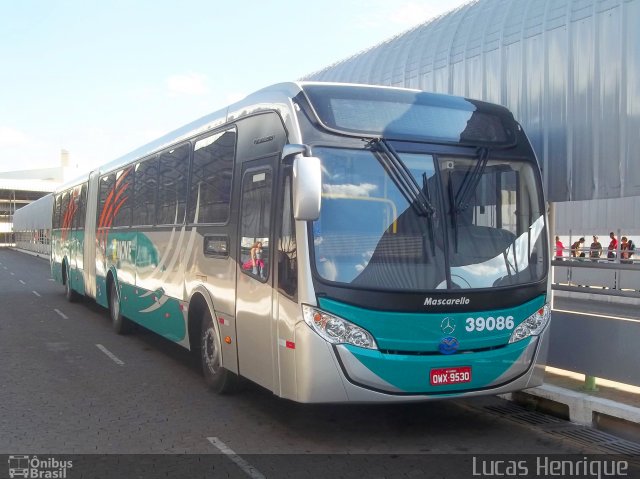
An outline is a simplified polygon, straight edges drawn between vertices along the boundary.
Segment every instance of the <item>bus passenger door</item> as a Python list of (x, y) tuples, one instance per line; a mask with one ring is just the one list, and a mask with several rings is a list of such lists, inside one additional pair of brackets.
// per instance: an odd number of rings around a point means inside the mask
[(271, 390), (274, 386), (273, 369), (274, 348), (272, 331), (275, 327), (273, 316), (273, 275), (272, 270), (273, 258), (272, 229), (273, 167), (277, 160), (277, 156), (244, 163), (242, 170), (241, 207), (238, 225), (239, 231), (238, 267), (240, 271), (237, 276), (236, 324), (239, 374)]

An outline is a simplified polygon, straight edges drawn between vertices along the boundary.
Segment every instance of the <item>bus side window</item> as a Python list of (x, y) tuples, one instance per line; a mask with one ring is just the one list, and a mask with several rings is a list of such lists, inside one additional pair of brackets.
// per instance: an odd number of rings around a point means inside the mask
[(65, 230), (70, 227), (69, 222), (69, 210), (68, 210), (70, 203), (70, 195), (68, 190), (62, 194), (61, 207), (61, 214), (60, 225), (61, 229)]
[(86, 214), (87, 192), (87, 184), (85, 183), (80, 186), (80, 192), (77, 215), (77, 229), (84, 229), (85, 227)]
[(113, 196), (113, 190), (115, 183), (115, 173), (110, 174), (100, 178), (100, 192), (97, 222), (97, 228), (107, 228), (111, 226), (110, 222), (108, 222), (109, 212)]
[(241, 257), (242, 271), (264, 282), (268, 279), (270, 271), (269, 259), (271, 246), (269, 242), (271, 228), (270, 224), (271, 208), (271, 171), (266, 169), (261, 171), (250, 171), (245, 173), (242, 185), (241, 243)]
[(190, 192), (188, 222), (203, 224), (224, 223), (228, 220), (235, 153), (236, 138), (237, 134), (234, 128), (204, 138), (197, 141), (194, 146)]
[(73, 193), (72, 198), (75, 202), (75, 211), (74, 215), (73, 224), (74, 229), (79, 230), (84, 229), (85, 215), (86, 191), (86, 183), (76, 187)]
[(164, 225), (183, 224), (185, 218), (186, 206), (188, 172), (190, 148), (189, 145), (182, 145), (161, 154), (159, 161), (159, 174), (157, 204), (157, 225)]
[(136, 164), (135, 169), (134, 194), (134, 201), (135, 207), (133, 211), (133, 225), (139, 226), (142, 225), (151, 225), (155, 224), (156, 212), (156, 199), (158, 179), (158, 157), (152, 157)]
[(277, 256), (278, 278), (278, 287), (280, 291), (295, 300), (297, 300), (297, 246), (295, 228), (295, 222), (292, 212), (292, 201), (291, 174), (289, 173), (284, 177), (283, 188), (283, 197), (281, 225), (278, 246)]
[(133, 202), (131, 197), (133, 193), (133, 167), (129, 166), (116, 172), (116, 180), (109, 221), (109, 226), (118, 227), (129, 227), (131, 224), (131, 218), (133, 206)]
[(60, 220), (61, 208), (62, 198), (62, 194), (59, 194), (55, 195), (55, 204), (53, 214), (52, 225), (52, 229), (59, 229), (61, 221)]

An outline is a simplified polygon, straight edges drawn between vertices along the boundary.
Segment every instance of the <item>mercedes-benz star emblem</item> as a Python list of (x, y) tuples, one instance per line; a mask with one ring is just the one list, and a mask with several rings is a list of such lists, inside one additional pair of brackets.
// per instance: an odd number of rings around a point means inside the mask
[(443, 333), (448, 335), (452, 334), (455, 330), (456, 328), (456, 324), (455, 319), (453, 319), (449, 317), (446, 317), (442, 320), (441, 325), (441, 329)]

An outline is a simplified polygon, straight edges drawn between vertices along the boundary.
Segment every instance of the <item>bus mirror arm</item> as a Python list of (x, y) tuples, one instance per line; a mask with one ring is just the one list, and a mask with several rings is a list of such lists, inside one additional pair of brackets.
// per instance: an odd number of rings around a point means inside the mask
[(302, 154), (306, 157), (310, 156), (310, 150), (308, 145), (302, 144), (286, 144), (283, 148), (281, 159), (284, 163), (292, 164), (293, 160), (297, 154)]

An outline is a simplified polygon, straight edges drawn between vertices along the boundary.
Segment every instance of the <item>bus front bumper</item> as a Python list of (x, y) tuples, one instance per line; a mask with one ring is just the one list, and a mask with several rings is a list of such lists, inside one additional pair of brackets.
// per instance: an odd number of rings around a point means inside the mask
[[(494, 350), (446, 355), (386, 354), (376, 350), (370, 350), (344, 344), (333, 346), (327, 343), (302, 322), (295, 330), (299, 345), (307, 345), (296, 350), (297, 400), (303, 402), (407, 402), (433, 400), (455, 397), (466, 397), (507, 393), (541, 385), (548, 346), (549, 326), (539, 335)], [(469, 381), (432, 385), (432, 370), (450, 370), (471, 368)]]

